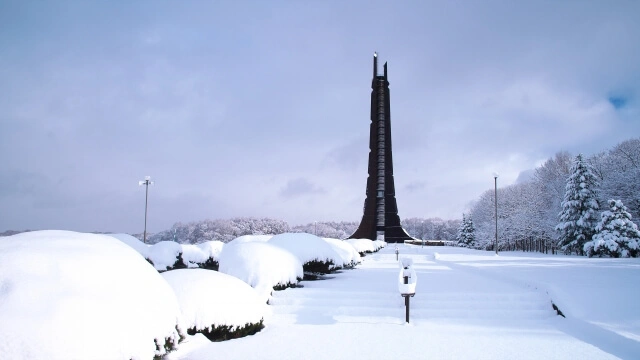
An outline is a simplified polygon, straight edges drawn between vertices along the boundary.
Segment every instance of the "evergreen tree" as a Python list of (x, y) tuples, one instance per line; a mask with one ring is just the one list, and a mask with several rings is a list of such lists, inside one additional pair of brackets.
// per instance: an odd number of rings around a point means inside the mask
[(463, 247), (465, 246), (465, 242), (466, 238), (464, 231), (466, 223), (466, 218), (465, 214), (463, 214), (462, 221), (460, 225), (456, 236), (457, 244), (458, 246)]
[(590, 258), (591, 256), (632, 257), (637, 257), (640, 244), (640, 232), (636, 224), (632, 222), (630, 213), (620, 200), (609, 200), (609, 204), (610, 210), (604, 211), (601, 215), (601, 220), (596, 229), (596, 233), (593, 237), (593, 240), (588, 242), (584, 245), (584, 250)]
[(559, 215), (560, 223), (555, 227), (560, 233), (558, 245), (565, 250), (570, 250), (575, 249), (582, 254), (585, 243), (591, 241), (594, 234), (597, 221), (596, 216), (599, 206), (595, 190), (598, 185), (597, 180), (589, 164), (584, 161), (582, 154), (579, 154), (575, 159), (570, 171), (570, 175), (566, 183), (564, 199), (562, 203), (562, 210)]
[(463, 213), (463, 219), (461, 224), (456, 238), (458, 242), (458, 246), (471, 248), (476, 247), (475, 234), (475, 230), (471, 216), (466, 216)]

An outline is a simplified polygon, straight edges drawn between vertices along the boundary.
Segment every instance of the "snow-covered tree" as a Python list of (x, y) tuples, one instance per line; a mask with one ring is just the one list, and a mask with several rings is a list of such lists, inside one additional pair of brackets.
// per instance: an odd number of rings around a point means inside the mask
[(571, 168), (571, 173), (566, 183), (564, 199), (562, 203), (562, 210), (559, 215), (560, 221), (556, 228), (560, 233), (558, 245), (566, 250), (571, 250), (575, 249), (582, 254), (584, 244), (592, 240), (597, 222), (597, 213), (599, 209), (599, 205), (596, 192), (598, 182), (590, 166), (583, 158), (582, 154), (577, 155)]
[(597, 154), (589, 159), (600, 181), (599, 199), (603, 203), (610, 199), (616, 199), (620, 200), (624, 203), (632, 217), (636, 218), (640, 218), (640, 138), (637, 138), (624, 141), (608, 151)]
[(466, 237), (464, 232), (466, 223), (467, 222), (465, 213), (463, 214), (461, 223), (456, 236), (457, 245), (462, 247), (466, 245)]
[(417, 239), (432, 240), (455, 240), (460, 223), (460, 219), (448, 220), (444, 220), (440, 218), (403, 218), (401, 221), (401, 226), (406, 230), (408, 234)]
[(639, 255), (640, 239), (640, 232), (636, 224), (632, 222), (630, 213), (620, 200), (609, 200), (609, 204), (610, 210), (604, 211), (601, 215), (601, 219), (596, 228), (596, 233), (593, 237), (593, 240), (584, 244), (584, 251), (589, 257), (596, 256), (627, 257), (631, 256), (635, 257)]
[(475, 239), (475, 230), (471, 216), (466, 216), (463, 213), (463, 217), (456, 239), (458, 242), (458, 246), (471, 248), (475, 248), (477, 245)]

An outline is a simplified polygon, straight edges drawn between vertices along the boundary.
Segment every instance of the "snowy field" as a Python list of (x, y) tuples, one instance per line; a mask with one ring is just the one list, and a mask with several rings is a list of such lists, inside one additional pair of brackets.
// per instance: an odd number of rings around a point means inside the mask
[[(275, 292), (271, 304), (273, 314), (266, 323), (266, 328), (256, 335), (220, 343), (210, 343), (200, 337), (193, 337), (167, 358), (175, 360), (240, 359), (508, 359), (638, 359), (640, 352), (640, 309), (638, 305), (640, 270), (640, 259), (594, 259), (526, 253), (502, 253), (498, 256), (490, 252), (448, 247), (399, 246), (400, 255), (411, 256), (418, 278), (416, 295), (411, 300), (411, 323), (404, 324), (404, 301), (398, 292), (397, 281), (399, 268), (395, 259), (394, 245), (390, 244), (379, 252), (364, 258), (363, 263), (354, 270), (345, 270), (324, 281), (303, 282), (304, 287)], [(567, 317), (562, 319), (552, 308), (552, 300)]]
[[(150, 359), (166, 351), (153, 345), (186, 337), (177, 350), (164, 356), (168, 360), (243, 359), (613, 359), (638, 359), (640, 354), (639, 259), (607, 259), (511, 252), (495, 253), (452, 247), (427, 247), (399, 244), (400, 258), (410, 258), (417, 278), (416, 296), (411, 299), (411, 323), (405, 324), (404, 301), (398, 290), (399, 269), (394, 243), (363, 258), (354, 269), (327, 275), (325, 280), (300, 282), (303, 286), (265, 294), (262, 284), (276, 285), (280, 278), (270, 278), (282, 272), (287, 281), (301, 277), (301, 256), (311, 256), (296, 249), (319, 241), (305, 234), (299, 244), (288, 240), (279, 245), (266, 237), (246, 237), (232, 244), (211, 243), (197, 251), (195, 246), (170, 246), (154, 249), (128, 236), (110, 236), (46, 230), (0, 238), (0, 359)], [(212, 325), (240, 325), (264, 321), (265, 328), (257, 334), (238, 339), (212, 343), (201, 334), (185, 335), (188, 328), (202, 329)], [(185, 269), (158, 273), (145, 257), (169, 264), (179, 250), (188, 263), (200, 263), (209, 257), (220, 261), (221, 270)], [(359, 255), (335, 240), (324, 240), (317, 253), (348, 265)], [(271, 263), (264, 260), (261, 248), (269, 248)], [(334, 254), (325, 245), (343, 249)], [(567, 317), (559, 317), (552, 303)]]

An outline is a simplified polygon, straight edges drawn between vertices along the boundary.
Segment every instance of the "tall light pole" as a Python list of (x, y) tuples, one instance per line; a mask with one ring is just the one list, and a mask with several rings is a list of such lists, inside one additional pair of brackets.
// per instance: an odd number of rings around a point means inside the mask
[(143, 181), (139, 181), (139, 186), (145, 185), (146, 189), (145, 202), (145, 214), (144, 229), (143, 242), (146, 243), (147, 223), (147, 218), (148, 198), (148, 191), (149, 185), (153, 185), (155, 183), (150, 180), (150, 176), (145, 176), (145, 180)]
[(495, 250), (497, 256), (498, 254), (498, 216), (497, 195), (497, 181), (498, 175), (497, 173), (493, 173), (494, 179), (494, 184), (495, 194), (494, 198), (495, 208)]

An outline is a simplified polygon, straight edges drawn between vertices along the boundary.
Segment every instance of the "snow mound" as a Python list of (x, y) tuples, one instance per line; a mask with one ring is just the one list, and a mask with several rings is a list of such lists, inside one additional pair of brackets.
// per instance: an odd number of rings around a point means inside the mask
[(361, 262), (361, 257), (358, 251), (349, 243), (345, 241), (339, 239), (329, 238), (324, 238), (322, 239), (329, 243), (340, 256), (342, 259), (342, 266), (345, 267), (353, 266)]
[(292, 253), (304, 264), (316, 261), (319, 262), (334, 263), (332, 267), (339, 266), (342, 262), (342, 258), (329, 243), (325, 241), (321, 238), (311, 234), (303, 233), (284, 233), (272, 237), (268, 243), (278, 246)]
[[(0, 353), (4, 359), (148, 359), (165, 353), (164, 345), (167, 338), (177, 344), (180, 335), (176, 328), (182, 329), (180, 309), (174, 292), (153, 267), (129, 246), (111, 236), (63, 231), (35, 231), (7, 237), (0, 240), (0, 334)], [(156, 350), (156, 341), (160, 346)]]
[(149, 248), (150, 246), (144, 243), (138, 239), (131, 235), (122, 233), (116, 234), (105, 234), (112, 237), (113, 237), (130, 246), (139, 253), (146, 259), (148, 258)]
[(219, 271), (236, 277), (256, 289), (264, 301), (268, 300), (274, 287), (285, 287), (291, 284), (295, 284), (304, 276), (301, 262), (291, 253), (279, 247), (266, 242), (242, 242), (233, 244), (229, 243), (224, 246), (219, 258)]
[(344, 241), (348, 242), (351, 245), (361, 254), (368, 253), (372, 253), (376, 251), (376, 246), (375, 246), (373, 241), (369, 239), (348, 239)]
[(215, 261), (218, 261), (219, 255), (223, 249), (224, 243), (215, 239), (214, 241), (209, 241), (201, 243), (197, 245), (205, 254), (209, 258)]
[(224, 325), (240, 327), (248, 323), (258, 323), (268, 315), (270, 310), (268, 306), (255, 290), (246, 283), (235, 277), (219, 272), (201, 269), (183, 269), (163, 273), (162, 275), (173, 289), (178, 299), (187, 328), (199, 330), (207, 329), (217, 325)]
[[(148, 258), (153, 264), (157, 271), (165, 271), (174, 267), (178, 261), (183, 251), (181, 244), (173, 241), (162, 241), (152, 245), (149, 249)], [(176, 265), (180, 266), (181, 262)]]
[(234, 239), (230, 242), (228, 243), (233, 243), (256, 242), (266, 242), (274, 236), (272, 235), (244, 235)]

